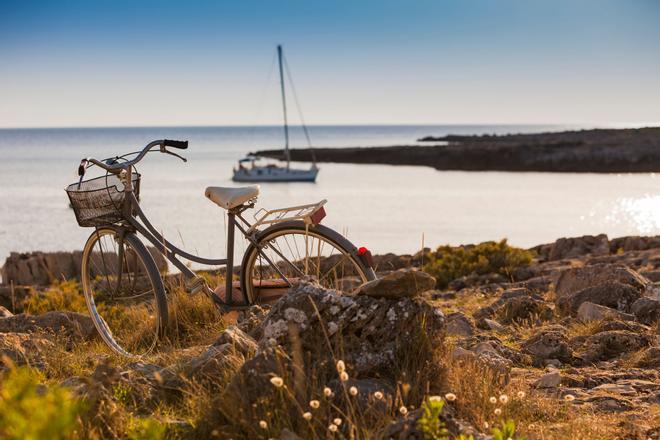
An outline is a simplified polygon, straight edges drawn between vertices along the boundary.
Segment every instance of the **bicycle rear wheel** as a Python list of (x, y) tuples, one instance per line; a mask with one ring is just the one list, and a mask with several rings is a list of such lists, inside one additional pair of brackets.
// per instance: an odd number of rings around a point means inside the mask
[(113, 351), (125, 356), (144, 356), (155, 349), (167, 323), (167, 305), (164, 287), (154, 260), (140, 240), (132, 233), (123, 233), (113, 228), (99, 228), (89, 236), (82, 257), (82, 286), (87, 305), (94, 323), (102, 338)]
[[(306, 227), (303, 222), (293, 221), (272, 226), (259, 234), (258, 247), (250, 244), (243, 258), (241, 273), (241, 288), (250, 303), (268, 301), (270, 296), (278, 296), (285, 292), (293, 282), (304, 279), (315, 282), (325, 287), (350, 293), (363, 283), (375, 278), (375, 272), (357, 256), (357, 248), (345, 238), (333, 230), (321, 225)], [(282, 275), (289, 280), (288, 284), (282, 279)]]

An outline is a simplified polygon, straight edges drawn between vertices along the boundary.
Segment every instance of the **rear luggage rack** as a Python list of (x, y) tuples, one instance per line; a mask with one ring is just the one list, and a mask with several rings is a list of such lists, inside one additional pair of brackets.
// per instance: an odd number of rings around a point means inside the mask
[(297, 220), (302, 220), (309, 225), (317, 225), (325, 215), (324, 206), (327, 202), (326, 198), (317, 203), (277, 209), (271, 210), (261, 209), (254, 214), (255, 222), (247, 231), (248, 234), (253, 233), (259, 226), (266, 225), (270, 225), (286, 221)]

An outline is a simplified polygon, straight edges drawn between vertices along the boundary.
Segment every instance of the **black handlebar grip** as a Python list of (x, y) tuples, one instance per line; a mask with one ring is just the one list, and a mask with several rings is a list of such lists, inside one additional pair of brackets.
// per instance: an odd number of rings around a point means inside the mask
[(164, 146), (168, 147), (167, 146), (179, 149), (187, 149), (188, 147), (188, 141), (184, 141), (172, 140), (165, 139), (163, 142)]
[(78, 169), (78, 175), (81, 177), (83, 177), (85, 173), (85, 169), (88, 162), (87, 159), (83, 159), (80, 163)]

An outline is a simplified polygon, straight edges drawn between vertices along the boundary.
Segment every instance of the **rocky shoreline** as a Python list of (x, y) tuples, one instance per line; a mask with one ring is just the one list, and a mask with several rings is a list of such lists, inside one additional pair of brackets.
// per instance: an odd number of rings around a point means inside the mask
[[(232, 325), (214, 335), (214, 342), (178, 349), (168, 355), (135, 362), (114, 364), (97, 344), (87, 372), (63, 379), (61, 384), (93, 404), (117, 400), (117, 389), (126, 390), (142, 413), (153, 411), (164, 402), (180, 402), (193, 390), (212, 389), (212, 414), (200, 414), (196, 423), (167, 419), (168, 429), (176, 430), (180, 438), (259, 438), (265, 436), (257, 421), (271, 428), (273, 411), (286, 415), (267, 437), (289, 439), (320, 437), (328, 428), (325, 418), (317, 425), (307, 423), (312, 417), (333, 417), (333, 408), (341, 409), (344, 422), (333, 429), (348, 436), (356, 419), (377, 438), (400, 439), (424, 438), (421, 403), (425, 394), (443, 396), (444, 408), (438, 416), (451, 439), (460, 434), (488, 440), (502, 410), (516, 421), (518, 431), (530, 439), (553, 438), (660, 438), (660, 237), (625, 237), (613, 239), (601, 235), (567, 238), (533, 248), (534, 260), (508, 273), (473, 273), (452, 280), (446, 288), (438, 289), (435, 279), (421, 270), (433, 253), (429, 249), (414, 255), (381, 255), (374, 258), (382, 279), (362, 285), (351, 297), (302, 282), (271, 306), (255, 306), (237, 316)], [(42, 295), (48, 283), (75, 275), (75, 256), (60, 254), (13, 254), (4, 265), (3, 279), (12, 281), (13, 303), (8, 294), (9, 285), (1, 286), (0, 351), (14, 361), (48, 371), (52, 347), (65, 341), (62, 350), (75, 352), (95, 340), (94, 329), (87, 315), (66, 310), (30, 315), (21, 308), (14, 292), (24, 288), (24, 298)], [(338, 357), (346, 366), (346, 378), (339, 376)], [(32, 275), (36, 285), (18, 285), (14, 281), (27, 281)], [(289, 398), (277, 387), (288, 386)], [(71, 273), (55, 272), (70, 267)]]
[[(635, 129), (601, 129), (532, 134), (465, 136), (450, 135), (441, 137), (429, 136), (418, 140), (435, 144), (426, 146), (407, 145), (383, 147), (314, 148), (314, 159), (319, 162), (429, 166), (439, 170), (490, 171), (583, 172), (605, 173), (660, 172), (660, 128), (649, 128)], [(312, 162), (312, 153), (307, 149), (292, 149), (291, 160)], [(283, 160), (284, 150), (263, 150), (252, 153), (258, 156)]]

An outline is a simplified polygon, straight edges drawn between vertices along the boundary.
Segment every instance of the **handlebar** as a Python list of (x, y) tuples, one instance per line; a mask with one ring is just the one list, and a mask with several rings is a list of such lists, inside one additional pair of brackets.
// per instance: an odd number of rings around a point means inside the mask
[(180, 149), (187, 149), (188, 147), (188, 141), (184, 141), (170, 140), (166, 139), (162, 141), (164, 146), (167, 147), (167, 146)]
[(93, 158), (87, 158), (82, 160), (78, 169), (78, 175), (83, 176), (88, 163), (96, 165), (110, 172), (115, 172), (133, 166), (143, 159), (145, 155), (155, 147), (159, 145), (161, 153), (167, 153), (178, 157), (185, 161), (185, 159), (178, 155), (167, 150), (166, 147), (170, 147), (180, 149), (188, 149), (188, 141), (183, 141), (163, 139), (164, 140), (156, 140), (151, 142), (144, 147), (133, 160), (124, 162), (106, 163)]

